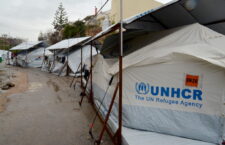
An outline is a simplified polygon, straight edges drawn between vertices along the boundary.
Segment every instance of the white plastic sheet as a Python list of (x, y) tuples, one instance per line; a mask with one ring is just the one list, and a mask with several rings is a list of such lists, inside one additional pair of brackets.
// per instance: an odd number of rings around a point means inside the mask
[[(164, 134), (206, 142), (214, 144), (221, 144), (224, 134), (224, 122), (225, 78), (225, 48), (224, 50), (225, 37), (198, 24), (194, 24), (178, 29), (172, 34), (144, 47), (141, 49), (129, 55), (124, 58), (124, 69), (123, 74), (124, 78), (123, 89), (123, 125), (128, 128), (132, 128), (138, 130), (142, 130)], [(111, 77), (111, 74), (115, 75), (113, 83), (108, 92), (103, 104), (106, 109), (109, 105), (117, 80), (118, 64), (111, 60), (106, 60), (101, 56), (98, 55), (96, 64), (93, 70), (94, 92), (96, 100), (101, 101), (103, 97), (109, 81)], [(112, 114), (115, 120), (117, 117), (117, 107), (114, 106)], [(116, 99), (115, 106), (119, 100)]]

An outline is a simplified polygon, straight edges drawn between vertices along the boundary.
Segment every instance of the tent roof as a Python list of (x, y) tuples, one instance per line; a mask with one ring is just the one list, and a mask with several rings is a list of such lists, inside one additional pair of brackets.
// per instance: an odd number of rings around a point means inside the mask
[(34, 42), (30, 41), (28, 42), (24, 42), (10, 49), (11, 50), (27, 50), (43, 42), (41, 41)]
[[(155, 37), (148, 37), (153, 40), (146, 39), (149, 41), (154, 41), (150, 43), (146, 42), (145, 36), (140, 36), (135, 38), (130, 41), (131, 45), (135, 45), (140, 46), (140, 49), (124, 57), (123, 63), (123, 67), (125, 68), (133, 66), (140, 66), (166, 62), (174, 59), (179, 56), (184, 59), (187, 58), (194, 58), (206, 61), (212, 64), (220, 67), (225, 68), (225, 51), (224, 47), (225, 43), (225, 36), (210, 29), (197, 23), (172, 29), (163, 31), (157, 32), (153, 35), (149, 35)], [(118, 62), (110, 68), (109, 73), (114, 74), (118, 73)], [(157, 38), (161, 36), (161, 40)]]
[(50, 46), (51, 47), (46, 48), (49, 50), (64, 49), (69, 48), (80, 43), (81, 42), (88, 39), (90, 37), (79, 37), (81, 38), (76, 38), (66, 39), (59, 42), (55, 44)]
[(212, 0), (214, 1), (206, 0), (175, 0), (168, 4), (156, 9), (151, 10), (135, 16), (126, 20), (126, 24), (131, 24), (129, 25), (125, 25), (126, 29), (146, 29), (154, 31), (158, 30), (167, 29), (173, 28), (181, 26), (195, 23), (199, 23), (208, 27), (220, 33), (225, 34), (225, 14), (224, 16), (225, 11), (224, 6), (225, 8), (225, 1), (223, 0)]
[[(195, 23), (199, 23), (210, 28), (219, 33), (225, 34), (225, 14), (224, 16), (225, 11), (224, 7), (225, 7), (225, 0), (212, 0), (214, 1), (206, 0), (174, 0), (162, 6), (131, 17), (123, 21), (125, 29), (139, 29), (151, 31), (158, 31), (166, 29), (169, 29), (181, 26)], [(86, 44), (103, 36), (119, 28), (120, 24), (116, 23), (105, 30), (99, 33), (84, 43)]]

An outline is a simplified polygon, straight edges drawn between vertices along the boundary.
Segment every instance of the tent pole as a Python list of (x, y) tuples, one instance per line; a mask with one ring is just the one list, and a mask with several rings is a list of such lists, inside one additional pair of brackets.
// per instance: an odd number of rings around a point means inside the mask
[(91, 61), (90, 66), (90, 84), (91, 82), (90, 86), (91, 84), (90, 93), (90, 98), (92, 105), (93, 103), (93, 70), (92, 69), (93, 65), (92, 67), (93, 61), (92, 55), (93, 47), (93, 41), (91, 41), (91, 48), (90, 52), (91, 50), (90, 55), (91, 55), (90, 58), (90, 63)]
[(118, 133), (117, 131), (118, 135), (118, 145), (122, 145), (122, 104), (123, 88), (123, 76), (122, 72), (123, 64), (123, 0), (120, 0), (120, 48), (119, 65), (119, 103), (118, 105), (119, 109), (118, 107), (119, 112), (118, 113)]
[(104, 121), (103, 127), (99, 136), (97, 140), (95, 140), (95, 143), (98, 145), (100, 145), (102, 140), (103, 135), (106, 129), (107, 129), (107, 124), (110, 116), (111, 110), (112, 112), (113, 104), (114, 104), (118, 89), (118, 83), (117, 83), (113, 94), (112, 99), (110, 103), (109, 108)]
[(83, 47), (81, 47), (81, 72), (80, 70), (81, 74), (81, 87), (83, 90), (83, 80), (82, 82), (83, 78), (83, 74), (82, 76), (83, 68)]
[(67, 69), (66, 76), (69, 76), (69, 65), (68, 67), (69, 63), (69, 40), (68, 38), (68, 42), (67, 55)]
[(44, 48), (43, 61), (42, 60), (41, 70), (43, 66), (43, 65), (45, 62), (45, 49), (47, 48)]
[(25, 62), (26, 68), (28, 64), (27, 59), (28, 59), (27, 56), (27, 49), (26, 52), (26, 61)]
[(53, 62), (51, 67), (50, 65), (50, 74), (52, 71), (52, 67), (56, 66), (55, 65), (55, 50), (54, 48), (53, 55)]

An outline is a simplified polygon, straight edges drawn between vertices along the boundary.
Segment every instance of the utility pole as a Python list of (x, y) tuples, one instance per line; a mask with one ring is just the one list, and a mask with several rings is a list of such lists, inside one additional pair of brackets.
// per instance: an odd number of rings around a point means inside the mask
[(123, 71), (122, 73), (123, 65), (123, 0), (120, 0), (120, 48), (119, 65), (119, 101), (118, 106), (119, 110), (118, 121), (118, 145), (122, 145), (122, 107), (123, 107), (122, 103), (123, 89), (122, 91), (123, 87)]

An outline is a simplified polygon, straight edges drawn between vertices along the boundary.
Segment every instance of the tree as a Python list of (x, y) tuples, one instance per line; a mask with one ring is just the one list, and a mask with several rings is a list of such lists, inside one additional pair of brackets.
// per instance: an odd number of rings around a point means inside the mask
[(14, 38), (6, 34), (2, 34), (0, 37), (0, 49), (3, 50), (8, 50), (13, 47), (23, 42), (25, 40), (23, 40), (19, 38)]
[(47, 34), (40, 32), (38, 37), (38, 41), (41, 41), (49, 39), (48, 38)]
[(79, 20), (76, 21), (72, 24), (68, 24), (64, 27), (63, 32), (63, 38), (68, 38), (77, 37), (81, 37), (85, 36), (86, 31), (86, 27), (84, 22)]
[(60, 3), (57, 10), (56, 11), (53, 23), (51, 24), (53, 25), (55, 30), (60, 31), (62, 30), (64, 26), (68, 23), (68, 19), (67, 14), (65, 10), (65, 8), (64, 8), (62, 3)]

